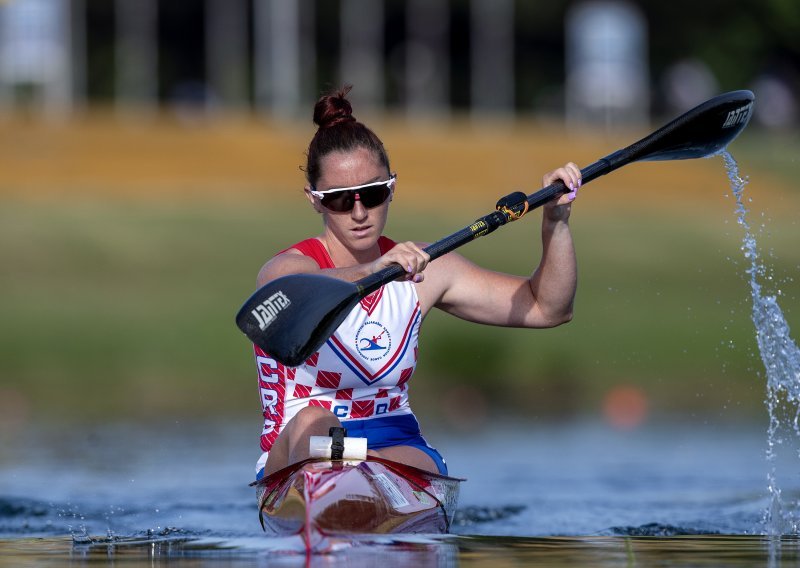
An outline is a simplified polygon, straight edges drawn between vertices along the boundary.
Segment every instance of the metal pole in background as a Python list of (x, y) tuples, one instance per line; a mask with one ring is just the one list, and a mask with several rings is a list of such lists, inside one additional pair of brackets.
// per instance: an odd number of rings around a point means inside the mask
[(55, 20), (52, 31), (55, 37), (50, 39), (58, 48), (53, 58), (51, 72), (44, 82), (43, 87), (43, 105), (44, 113), (52, 118), (62, 117), (72, 111), (73, 98), (74, 70), (71, 3), (53, 2), (52, 7)]
[[(0, 112), (4, 113), (13, 107), (14, 100), (13, 91), (12, 74), (8, 68), (11, 61), (0, 52)], [(6, 37), (8, 32), (8, 25), (6, 20), (8, 17), (8, 11), (7, 6), (0, 4), (0, 45), (5, 53), (8, 49), (8, 38)]]
[(62, 117), (71, 110), (73, 98), (72, 9), (72, 4), (59, 0), (20, 0), (16, 2), (0, 2), (0, 98), (1, 106), (28, 106), (36, 109), (49, 118)]
[(514, 4), (513, 0), (471, 0), (471, 108), (473, 117), (478, 118), (485, 115), (494, 117), (513, 114), (514, 108)]
[(600, 125), (610, 132), (621, 126), (636, 126), (647, 123), (649, 110), (649, 74), (647, 58), (647, 31), (645, 19), (639, 8), (632, 3), (618, 0), (597, 0), (575, 4), (570, 8), (566, 18), (566, 115), (569, 123)]
[(317, 77), (316, 32), (315, 26), (316, 20), (315, 0), (298, 0), (300, 12), (300, 77), (301, 93), (299, 102), (304, 108), (309, 108), (307, 103), (315, 102), (318, 96)]
[(255, 80), (256, 102), (259, 109), (276, 117), (289, 118), (297, 114), (300, 96), (300, 27), (299, 6), (295, 0), (258, 0), (254, 2), (255, 34)]
[(379, 111), (384, 105), (384, 59), (383, 55), (384, 39), (383, 25), (384, 19), (384, 7), (383, 0), (342, 0), (340, 9), (341, 31), (340, 82), (355, 85), (351, 97), (356, 108), (362, 108), (368, 111)]
[(253, 6), (253, 24), (254, 42), (253, 65), (254, 82), (253, 86), (254, 92), (254, 102), (257, 109), (265, 114), (269, 112), (268, 106), (270, 99), (270, 86), (271, 79), (270, 74), (271, 60), (269, 56), (270, 48), (269, 34), (270, 30), (270, 19), (269, 0), (255, 0)]
[(122, 115), (133, 111), (138, 113), (152, 111), (158, 104), (158, 37), (157, 33), (158, 7), (156, 0), (115, 0), (117, 38), (115, 70), (116, 78), (115, 105)]
[(87, 57), (86, 36), (87, 32), (86, 19), (86, 0), (70, 0), (71, 11), (69, 24), (70, 28), (70, 42), (71, 48), (70, 52), (72, 84), (71, 106), (73, 110), (81, 110), (86, 107), (87, 93)]
[(206, 0), (206, 51), (207, 81), (211, 96), (208, 101), (210, 107), (239, 110), (243, 109), (247, 103), (247, 41), (248, 35), (247, 6), (246, 0)]
[(446, 0), (409, 0), (407, 4), (406, 19), (405, 96), (408, 115), (423, 117), (433, 115), (445, 116), (449, 110), (449, 31), (449, 7)]

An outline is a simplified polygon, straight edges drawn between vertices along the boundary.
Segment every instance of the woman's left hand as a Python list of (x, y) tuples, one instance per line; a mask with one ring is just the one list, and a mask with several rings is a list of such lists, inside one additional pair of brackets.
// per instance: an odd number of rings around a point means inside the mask
[(372, 263), (371, 270), (374, 273), (392, 264), (398, 264), (406, 270), (406, 274), (400, 279), (402, 281), (409, 280), (415, 283), (423, 282), (424, 276), (423, 272), (430, 261), (430, 255), (421, 248), (415, 242), (408, 242), (398, 243), (388, 252)]
[(569, 162), (564, 166), (546, 174), (543, 177), (542, 187), (545, 187), (560, 179), (567, 187), (570, 191), (547, 203), (543, 208), (545, 219), (553, 221), (564, 221), (568, 219), (571, 211), (571, 204), (577, 197), (578, 192), (582, 182), (580, 169), (575, 163)]

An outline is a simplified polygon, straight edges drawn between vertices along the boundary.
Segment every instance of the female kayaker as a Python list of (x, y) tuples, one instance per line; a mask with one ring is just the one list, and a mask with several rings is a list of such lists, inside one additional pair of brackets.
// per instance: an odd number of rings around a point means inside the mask
[(543, 206), (541, 262), (529, 278), (486, 270), (451, 251), (430, 265), (422, 243), (392, 241), (382, 234), (398, 181), (383, 145), (374, 132), (353, 117), (347, 88), (321, 97), (314, 107), (314, 121), (319, 127), (307, 150), (305, 195), (311, 207), (322, 216), (323, 233), (285, 249), (266, 263), (258, 274), (258, 287), (287, 274), (316, 273), (353, 282), (396, 262), (406, 270), (404, 279), (387, 284), (359, 302), (333, 336), (313, 355), (299, 367), (286, 367), (255, 347), (264, 423), (261, 439), (262, 456), (257, 465), (257, 478), (309, 457), (309, 436), (328, 434), (329, 427), (344, 426), (352, 437), (368, 437), (369, 453), (431, 471), (446, 473), (445, 460), (423, 437), (408, 401), (408, 382), (416, 367), (420, 323), (434, 306), (471, 322), (504, 326), (540, 328), (556, 326), (570, 320), (576, 288), (576, 259), (568, 223), (571, 207), (581, 183), (580, 170), (573, 162), (544, 175), (543, 186), (560, 178), (572, 191)]

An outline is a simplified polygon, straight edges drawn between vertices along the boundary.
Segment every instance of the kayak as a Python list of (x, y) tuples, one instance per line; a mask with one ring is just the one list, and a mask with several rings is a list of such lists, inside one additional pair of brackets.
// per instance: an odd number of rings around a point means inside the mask
[(346, 538), (361, 535), (379, 535), (405, 533), (445, 533), (449, 531), (456, 507), (461, 479), (441, 475), (378, 457), (369, 456), (361, 460), (334, 460), (330, 458), (311, 458), (291, 465), (251, 484), (256, 487), (261, 525), (266, 532), (274, 536), (300, 535), (307, 551), (318, 550), (331, 538)]

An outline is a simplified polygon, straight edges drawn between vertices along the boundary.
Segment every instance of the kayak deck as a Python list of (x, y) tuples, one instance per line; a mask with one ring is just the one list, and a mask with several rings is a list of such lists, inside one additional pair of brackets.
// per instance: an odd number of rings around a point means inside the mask
[(447, 533), (455, 511), (461, 479), (440, 475), (388, 460), (370, 456), (366, 460), (340, 461), (327, 458), (313, 458), (291, 465), (256, 482), (260, 519), (265, 531), (276, 536), (301, 535), (308, 549), (313, 549), (327, 537), (343, 537), (367, 534), (424, 533)]

